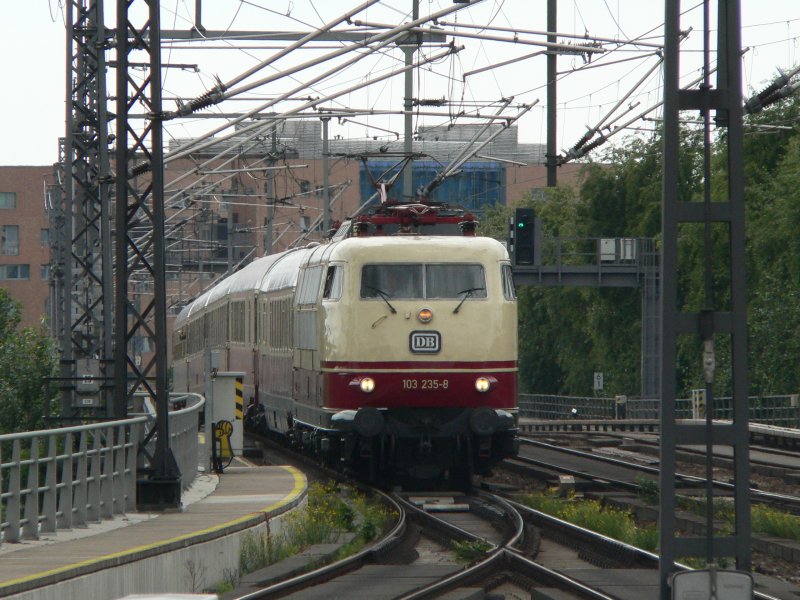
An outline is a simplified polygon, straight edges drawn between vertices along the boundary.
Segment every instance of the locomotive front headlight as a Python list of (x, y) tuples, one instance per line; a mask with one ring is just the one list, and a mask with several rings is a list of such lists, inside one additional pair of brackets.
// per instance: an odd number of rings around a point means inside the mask
[(432, 311), (427, 308), (422, 308), (418, 313), (418, 320), (422, 323), (428, 323), (432, 321), (433, 315)]
[(369, 377), (365, 377), (360, 380), (359, 385), (362, 392), (367, 393), (371, 393), (375, 388), (375, 381)]
[(475, 381), (475, 389), (480, 393), (485, 393), (491, 390), (498, 381), (492, 377), (480, 376)]

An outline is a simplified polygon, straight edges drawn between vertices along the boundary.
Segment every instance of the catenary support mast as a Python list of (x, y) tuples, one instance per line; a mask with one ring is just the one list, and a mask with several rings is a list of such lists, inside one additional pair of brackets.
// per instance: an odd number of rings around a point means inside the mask
[[(160, 23), (159, 0), (117, 0), (117, 105), (116, 188), (116, 289), (115, 407), (122, 414), (135, 393), (144, 392), (155, 400), (157, 413), (156, 426), (150, 433), (155, 440), (155, 453), (149, 457), (149, 477), (139, 485), (137, 500), (140, 506), (178, 507), (180, 500), (180, 472), (169, 446), (166, 297), (164, 238), (164, 203)], [(138, 334), (152, 339), (155, 348), (151, 359), (137, 365), (131, 342)], [(147, 53), (147, 66), (140, 80), (129, 67), (130, 56), (134, 51)], [(140, 305), (133, 293), (136, 281), (152, 286), (152, 294)], [(129, 118), (136, 108), (148, 117), (140, 130), (133, 127), (134, 120)], [(134, 227), (143, 227), (153, 232), (142, 241), (131, 234)]]
[[(705, 75), (699, 89), (680, 88), (680, 0), (665, 1), (664, 146), (662, 221), (662, 375), (660, 509), (660, 576), (662, 600), (671, 598), (667, 580), (675, 568), (675, 559), (688, 556), (703, 557), (712, 565), (719, 557), (734, 557), (739, 571), (750, 571), (749, 461), (747, 395), (744, 223), (743, 154), (739, 0), (717, 0), (717, 89), (711, 86), (709, 1), (704, 2)], [(675, 454), (678, 444), (731, 446), (733, 450), (735, 485), (735, 526), (732, 534), (715, 537), (712, 529), (703, 537), (678, 537), (676, 519)], [(676, 422), (677, 370), (677, 349), (680, 336), (687, 336), (698, 348), (696, 359), (703, 364), (706, 415), (705, 422)], [(680, 187), (680, 111), (699, 111), (704, 124), (704, 194), (699, 200)], [(694, 307), (678, 292), (679, 268), (680, 241), (699, 236), (703, 239), (704, 263), (697, 266), (704, 272), (703, 306)], [(716, 347), (729, 343), (731, 356), (732, 422), (714, 420), (714, 393), (718, 384)], [(727, 178), (718, 196), (728, 195), (718, 202), (711, 191), (710, 134), (712, 110), (718, 126), (726, 127)], [(724, 245), (727, 273), (712, 272), (712, 254), (722, 254), (717, 248)], [(708, 522), (713, 523), (713, 489), (707, 488), (708, 505), (711, 509)]]

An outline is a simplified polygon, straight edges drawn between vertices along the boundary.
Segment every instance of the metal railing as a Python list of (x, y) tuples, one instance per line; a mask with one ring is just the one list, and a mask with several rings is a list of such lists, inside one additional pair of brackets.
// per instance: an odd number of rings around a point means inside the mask
[[(0, 435), (0, 542), (15, 542), (25, 539), (38, 539), (42, 533), (83, 526), (135, 510), (137, 469), (143, 467), (139, 448), (155, 419), (151, 410), (147, 413), (124, 420), (97, 423), (56, 429)], [(182, 474), (182, 490), (190, 485), (198, 471), (198, 414), (205, 402), (201, 396), (191, 393), (191, 406), (169, 413), (171, 447)]]
[(181, 489), (185, 490), (191, 485), (197, 474), (200, 452), (198, 440), (200, 410), (205, 406), (205, 399), (198, 394), (185, 393), (183, 394), (170, 394), (170, 401), (175, 405), (181, 405), (186, 407), (181, 409), (170, 411), (169, 416), (170, 447), (181, 473)]
[[(581, 397), (529, 394), (519, 394), (518, 399), (520, 417), (557, 420), (574, 418), (611, 420), (620, 417), (627, 419), (660, 419), (660, 399), (641, 399), (628, 397), (623, 414), (619, 414), (615, 398), (603, 397)], [(800, 404), (796, 395), (777, 395), (775, 396), (754, 396), (749, 398), (749, 418), (751, 422), (790, 428), (800, 428)], [(713, 416), (717, 419), (732, 419), (731, 397), (715, 398)], [(676, 399), (676, 419), (693, 419), (692, 401), (690, 398)], [(578, 411), (573, 415), (572, 409)]]

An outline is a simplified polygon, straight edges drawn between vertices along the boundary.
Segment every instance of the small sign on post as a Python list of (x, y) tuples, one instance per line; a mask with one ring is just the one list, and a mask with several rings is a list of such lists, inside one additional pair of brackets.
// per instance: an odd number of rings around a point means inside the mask
[(593, 387), (594, 391), (602, 391), (604, 386), (604, 379), (603, 372), (594, 372), (593, 379)]
[(718, 570), (716, 567), (711, 569), (677, 572), (671, 576), (672, 596), (673, 600), (690, 600), (712, 598), (716, 598), (728, 600), (751, 600), (753, 596), (753, 579), (750, 573), (739, 571)]

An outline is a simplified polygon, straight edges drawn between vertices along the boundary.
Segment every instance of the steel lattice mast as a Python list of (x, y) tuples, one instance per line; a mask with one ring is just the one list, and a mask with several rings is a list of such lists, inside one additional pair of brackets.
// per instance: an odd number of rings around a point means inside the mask
[(103, 22), (102, 0), (71, 0), (67, 6), (67, 98), (66, 135), (59, 151), (60, 164), (58, 181), (50, 197), (57, 196), (51, 208), (58, 223), (52, 244), (57, 263), (54, 278), (57, 318), (62, 350), (62, 417), (78, 416), (80, 408), (92, 408), (113, 416), (111, 388), (113, 307), (110, 209), (109, 204), (110, 178), (106, 105), (106, 61), (107, 37)]
[[(115, 405), (121, 414), (136, 392), (145, 392), (155, 400), (157, 412), (156, 426), (149, 436), (155, 439), (155, 454), (149, 457), (149, 479), (140, 485), (137, 496), (139, 505), (176, 506), (180, 503), (180, 473), (169, 446), (168, 408), (166, 289), (164, 243), (164, 204), (160, 21), (159, 0), (118, 0), (116, 36), (117, 59), (116, 222), (115, 323)], [(140, 334), (154, 342), (153, 358), (140, 365), (135, 359), (132, 342)], [(152, 283), (153, 294), (141, 306), (133, 293), (134, 281)], [(136, 60), (147, 65), (139, 78), (134, 78), (129, 66), (133, 52), (146, 55), (146, 60)], [(135, 130), (129, 117), (135, 109), (147, 116), (141, 130)], [(152, 231), (141, 239), (131, 234), (134, 227)]]

